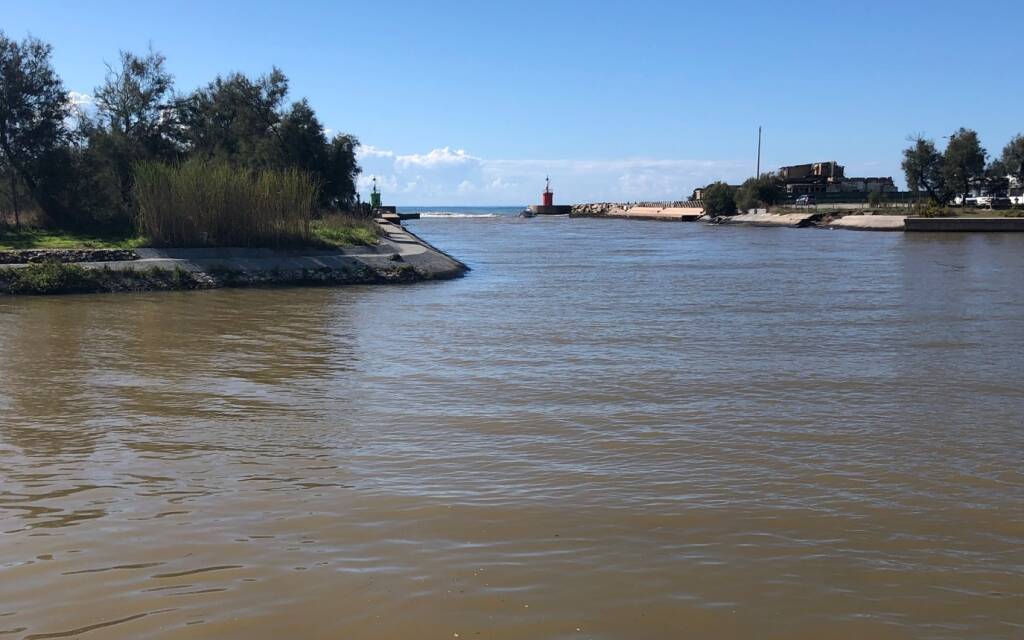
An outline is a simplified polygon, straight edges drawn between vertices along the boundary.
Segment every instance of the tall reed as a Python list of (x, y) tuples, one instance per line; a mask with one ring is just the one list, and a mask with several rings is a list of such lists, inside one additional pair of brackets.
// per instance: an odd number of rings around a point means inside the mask
[(135, 170), (134, 198), (136, 205), (136, 221), (139, 232), (155, 244), (167, 246), (276, 246), (300, 244), (311, 241), (311, 219), (319, 187), (309, 175), (295, 169), (252, 171), (223, 161), (194, 158), (177, 165), (149, 162), (140, 163)]

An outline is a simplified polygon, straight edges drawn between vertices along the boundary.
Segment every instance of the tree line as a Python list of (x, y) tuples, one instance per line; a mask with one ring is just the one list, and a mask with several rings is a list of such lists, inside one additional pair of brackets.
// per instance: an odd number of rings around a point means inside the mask
[(255, 79), (239, 73), (226, 74), (189, 93), (178, 93), (164, 55), (151, 49), (143, 54), (122, 51), (117, 62), (107, 67), (104, 83), (94, 89), (94, 110), (78, 109), (52, 64), (52, 46), (30, 36), (18, 42), (0, 31), (0, 188), (18, 225), (21, 212), (35, 207), (56, 227), (130, 226), (136, 211), (132, 193), (138, 166), (155, 162), (175, 164), (194, 159), (223, 163), (255, 173), (266, 170), (299, 170), (309, 175), (316, 186), (318, 207), (350, 211), (356, 202), (356, 179), (360, 171), (355, 155), (360, 142), (350, 134), (329, 135), (306, 99), (288, 102), (289, 79), (277, 68)]
[(989, 159), (989, 155), (982, 145), (976, 132), (970, 129), (960, 128), (949, 137), (945, 150), (940, 153), (934, 141), (920, 135), (910, 138), (911, 145), (903, 151), (902, 165), (909, 190), (924, 193), (937, 205), (946, 205), (958, 195), (966, 196), (973, 188), (979, 187), (991, 193), (1007, 192), (1010, 177), (1024, 185), (1024, 135), (1017, 135), (1006, 144), (1000, 156)]

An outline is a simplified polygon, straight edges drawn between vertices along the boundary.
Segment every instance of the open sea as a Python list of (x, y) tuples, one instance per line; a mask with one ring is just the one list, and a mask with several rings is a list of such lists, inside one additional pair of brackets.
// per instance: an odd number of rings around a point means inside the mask
[(1024, 631), (1024, 234), (904, 234), (565, 218), (518, 218), (514, 208), (427, 208), (408, 228), (473, 267), (463, 279), (414, 285), (292, 288), (0, 299), (0, 638), (319, 638), (666, 639), (1016, 639)]

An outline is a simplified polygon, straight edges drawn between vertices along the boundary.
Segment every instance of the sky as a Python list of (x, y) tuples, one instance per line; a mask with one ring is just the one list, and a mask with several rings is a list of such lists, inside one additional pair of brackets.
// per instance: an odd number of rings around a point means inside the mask
[(0, 0), (0, 28), (11, 38), (30, 34), (54, 45), (54, 63), (67, 88), (86, 104), (120, 50), (143, 52), (149, 45), (165, 54), (179, 92), (188, 92), (227, 72), (261, 75), (276, 65), (290, 78), (291, 99), (308, 98), (327, 129), (355, 134), (362, 142), (360, 187), (365, 199), (371, 177), (377, 177), (387, 205), (518, 205), (537, 202), (548, 174), (558, 202), (679, 199), (714, 179), (738, 183), (755, 173), (758, 125), (763, 127), (762, 171), (796, 163), (837, 160), (851, 176), (892, 176), (901, 186), (900, 154), (910, 135), (923, 134), (938, 141), (961, 126), (976, 129), (989, 152), (997, 155), (1013, 135), (1024, 132), (1024, 84), (1020, 67), (1024, 52), (1024, 1), (887, 0), (794, 2), (789, 0), (688, 2), (682, 0), (462, 2), (227, 1), (195, 2)]

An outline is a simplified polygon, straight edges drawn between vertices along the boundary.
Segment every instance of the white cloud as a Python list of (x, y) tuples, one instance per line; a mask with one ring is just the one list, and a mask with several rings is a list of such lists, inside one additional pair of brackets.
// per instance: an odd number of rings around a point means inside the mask
[(359, 159), (364, 171), (358, 185), (365, 195), (375, 175), (386, 203), (402, 205), (520, 205), (539, 201), (546, 176), (550, 176), (557, 202), (616, 201), (685, 198), (693, 188), (720, 179), (735, 182), (747, 177), (747, 162), (673, 159), (632, 158), (612, 159), (491, 159), (475, 156), (462, 149), (445, 146), (422, 153), (400, 153), (368, 145), (360, 148)]
[(380, 149), (371, 145), (363, 145), (358, 148), (357, 155), (359, 159), (379, 157), (389, 158), (394, 157), (394, 153), (391, 151)]
[(478, 163), (480, 159), (468, 154), (462, 149), (452, 150), (448, 146), (441, 148), (436, 148), (425, 154), (397, 155), (395, 161), (396, 167), (403, 167), (416, 166), (430, 168), (445, 166), (457, 166)]
[(95, 100), (91, 95), (74, 91), (70, 91), (68, 94), (70, 101), (75, 107), (85, 108), (93, 106), (95, 104)]

